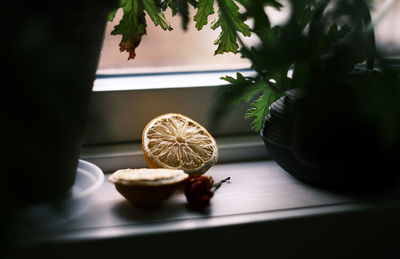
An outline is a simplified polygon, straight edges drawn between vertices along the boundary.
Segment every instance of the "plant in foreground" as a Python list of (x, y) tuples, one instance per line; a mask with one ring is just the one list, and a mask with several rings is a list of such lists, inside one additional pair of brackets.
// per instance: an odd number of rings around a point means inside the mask
[[(258, 45), (251, 47), (241, 44), (240, 51), (243, 57), (250, 60), (256, 76), (246, 77), (238, 72), (236, 78), (227, 76), (222, 78), (231, 84), (222, 93), (222, 98), (215, 111), (215, 123), (220, 122), (223, 114), (232, 106), (245, 102), (251, 102), (250, 108), (245, 117), (253, 119), (252, 128), (259, 133), (271, 104), (286, 94), (289, 89), (304, 89), (309, 96), (320, 98), (324, 93), (335, 92), (337, 97), (333, 102), (340, 106), (343, 101), (352, 100), (355, 112), (359, 118), (367, 118), (380, 134), (382, 142), (388, 143), (399, 137), (400, 127), (400, 105), (397, 100), (400, 96), (400, 83), (399, 74), (381, 54), (375, 45), (374, 26), (370, 14), (372, 7), (371, 1), (365, 0), (352, 1), (346, 0), (331, 1), (327, 0), (296, 0), (286, 1), (265, 0), (261, 1), (240, 1), (244, 8), (242, 16), (253, 21), (250, 31), (260, 40)], [(278, 10), (285, 7), (292, 9), (287, 23), (272, 26), (268, 16), (263, 10), (268, 5)], [(229, 26), (236, 27), (227, 15)], [(227, 8), (220, 8), (222, 15), (226, 14)]]
[[(247, 1), (235, 1), (231, 0), (215, 1), (219, 4), (216, 6), (213, 0), (120, 0), (120, 7), (123, 11), (123, 16), (119, 22), (111, 33), (113, 35), (121, 35), (122, 37), (119, 47), (121, 52), (125, 51), (129, 53), (128, 59), (134, 59), (136, 55), (135, 50), (138, 46), (142, 38), (146, 33), (146, 14), (150, 17), (155, 26), (159, 26), (166, 31), (171, 31), (173, 29), (165, 16), (165, 11), (170, 10), (173, 16), (178, 15), (182, 18), (182, 28), (187, 29), (190, 20), (189, 11), (190, 6), (196, 9), (196, 13), (193, 18), (196, 27), (199, 31), (207, 24), (210, 15), (217, 13), (217, 17), (211, 24), (211, 30), (222, 29), (214, 44), (218, 46), (214, 54), (221, 54), (227, 52), (237, 53), (239, 49), (237, 32), (247, 37), (251, 35), (250, 27), (244, 23), (244, 18), (239, 11), (239, 4)], [(113, 21), (118, 10), (117, 8), (108, 17), (109, 21)], [(221, 3), (225, 7), (224, 15), (221, 10)]]

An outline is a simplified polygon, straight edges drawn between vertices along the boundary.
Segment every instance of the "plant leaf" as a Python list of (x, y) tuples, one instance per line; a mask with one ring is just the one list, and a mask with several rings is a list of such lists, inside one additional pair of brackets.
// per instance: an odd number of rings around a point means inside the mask
[(174, 16), (178, 13), (177, 12), (176, 1), (174, 0), (165, 0), (161, 3), (161, 7), (163, 11), (167, 11), (165, 10), (169, 7), (171, 9), (173, 17)]
[(236, 32), (240, 32), (244, 36), (250, 37), (251, 31), (248, 25), (244, 23), (244, 17), (240, 14), (238, 6), (231, 0), (221, 0), (218, 1), (220, 5), (219, 16), (217, 20), (212, 24), (211, 28), (214, 30), (220, 27), (222, 31), (217, 39), (214, 44), (218, 46), (214, 54), (222, 54), (228, 52), (237, 53), (239, 48), (237, 41), (237, 36)]
[(232, 77), (228, 76), (220, 78), (232, 84), (227, 87), (227, 90), (223, 93), (223, 97), (226, 102), (226, 104), (231, 105), (236, 105), (240, 104), (244, 102), (249, 102), (253, 96), (262, 91), (269, 86), (262, 82), (262, 81), (244, 77), (241, 73), (237, 73), (237, 77), (236, 79)]
[(172, 31), (172, 28), (162, 12), (162, 9), (158, 7), (155, 1), (153, 0), (142, 0), (143, 5), (148, 15), (149, 15), (155, 26), (159, 26), (164, 30)]
[(112, 11), (108, 14), (107, 19), (110, 23), (111, 22), (113, 21), (116, 14), (118, 10), (119, 9), (116, 9)]
[(221, 122), (223, 117), (228, 111), (230, 109), (235, 106), (245, 102), (249, 102), (256, 96), (264, 91), (268, 88), (267, 84), (259, 78), (253, 79), (255, 78), (245, 77), (238, 72), (236, 78), (229, 76), (223, 77), (222, 79), (230, 83), (230, 84), (222, 88), (222, 92), (218, 94), (222, 97), (217, 99), (219, 100), (214, 107), (212, 123), (213, 127), (217, 127)]
[(185, 30), (187, 30), (187, 27), (189, 23), (189, 5), (188, 1), (184, 0), (176, 0), (177, 2), (177, 10), (180, 16), (181, 16), (182, 22), (182, 28)]
[(182, 27), (185, 31), (186, 30), (190, 20), (189, 13), (189, 4), (194, 5), (198, 5), (196, 4), (198, 3), (193, 0), (189, 1), (187, 0), (164, 0), (161, 4), (162, 10), (165, 11), (168, 7), (171, 9), (173, 17), (174, 16), (178, 14), (179, 14), (182, 20)]
[(251, 125), (253, 130), (257, 131), (255, 132), (260, 132), (262, 128), (264, 121), (265, 118), (269, 112), (269, 108), (272, 103), (279, 98), (279, 95), (278, 95), (274, 92), (268, 89), (265, 89), (264, 94), (251, 104), (251, 108), (246, 112), (245, 118), (255, 118)]
[(253, 29), (255, 31), (259, 33), (262, 33), (262, 31), (270, 28), (271, 24), (270, 25), (270, 20), (266, 13), (265, 12), (265, 8), (266, 6), (270, 6), (278, 10), (280, 10), (283, 6), (280, 2), (273, 0), (260, 0), (256, 1), (252, 0), (238, 0), (238, 1), (241, 5), (245, 7), (246, 10), (245, 15), (247, 19), (252, 18), (254, 22)]
[(196, 21), (195, 27), (199, 30), (201, 30), (205, 24), (206, 25), (208, 22), (208, 16), (214, 13), (214, 0), (199, 0), (197, 7), (198, 9), (196, 14), (194, 17), (194, 21)]
[(141, 5), (139, 1), (133, 0), (124, 0), (120, 2), (123, 10), (123, 16), (118, 25), (116, 25), (111, 33), (113, 35), (122, 35), (122, 39), (119, 45), (121, 52), (126, 51), (129, 53), (128, 59), (134, 59), (136, 55), (135, 50), (139, 44), (143, 35), (146, 34), (146, 27), (145, 14)]

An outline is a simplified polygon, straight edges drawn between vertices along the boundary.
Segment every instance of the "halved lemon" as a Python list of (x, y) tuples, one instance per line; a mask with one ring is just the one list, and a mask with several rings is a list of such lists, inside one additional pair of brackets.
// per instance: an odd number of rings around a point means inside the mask
[(199, 175), (204, 173), (218, 161), (218, 148), (215, 140), (205, 128), (193, 120), (183, 115), (174, 113), (169, 113), (157, 117), (150, 121), (144, 129), (142, 136), (142, 147), (146, 161), (151, 168), (157, 168), (180, 169), (190, 175)]
[(131, 169), (122, 169), (118, 170), (109, 176), (108, 180), (114, 184), (118, 192), (134, 205), (145, 207), (150, 207), (159, 205), (162, 202), (168, 199), (183, 183), (189, 176), (181, 170), (161, 169), (163, 168), (153, 169), (145, 168)]

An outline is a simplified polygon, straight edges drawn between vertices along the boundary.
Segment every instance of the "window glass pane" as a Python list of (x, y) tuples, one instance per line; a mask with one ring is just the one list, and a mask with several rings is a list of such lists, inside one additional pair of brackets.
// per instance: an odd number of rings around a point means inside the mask
[[(172, 17), (169, 8), (166, 14), (167, 19), (171, 24), (173, 31), (163, 31), (160, 27), (156, 27), (146, 14), (147, 24), (147, 34), (142, 37), (142, 41), (136, 51), (137, 55), (134, 60), (128, 60), (128, 54), (119, 52), (119, 43), (121, 36), (114, 36), (110, 34), (116, 24), (120, 19), (122, 15), (122, 10), (120, 9), (117, 14), (113, 23), (108, 23), (105, 35), (104, 43), (99, 65), (99, 73), (118, 73), (183, 71), (200, 70), (214, 70), (247, 68), (251, 65), (246, 59), (242, 59), (239, 54), (226, 53), (222, 55), (218, 55), (214, 56), (214, 52), (217, 46), (213, 44), (221, 30), (212, 30), (209, 25), (216, 19), (216, 14), (210, 16), (207, 23), (200, 32), (194, 26), (194, 20), (190, 21), (187, 32), (181, 28), (181, 20), (179, 16)], [(382, 49), (387, 55), (400, 57), (400, 1), (396, 0), (374, 0), (374, 8), (372, 12), (373, 19), (378, 21), (375, 30), (376, 39), (378, 48), (384, 46)], [(279, 12), (271, 8), (265, 8), (273, 23), (282, 23), (290, 12), (290, 8), (285, 8)], [(385, 3), (388, 7), (382, 19), (378, 18), (379, 11), (385, 8)], [(255, 44), (256, 39), (246, 37), (244, 41), (248, 44)], [(192, 7), (191, 12), (192, 19), (196, 11)], [(281, 1), (287, 5), (288, 1)]]
[[(389, 56), (394, 57), (400, 58), (400, 0), (375, 0), (374, 3), (375, 8), (372, 14), (372, 18), (377, 21), (375, 28), (375, 34), (378, 48), (379, 46), (383, 52)], [(381, 19), (378, 16), (380, 10), (384, 11), (384, 14)]]
[[(200, 31), (195, 28), (193, 19), (190, 21), (187, 32), (183, 30), (181, 24), (181, 20), (179, 16), (172, 17), (170, 10), (168, 8), (166, 17), (173, 29), (172, 31), (163, 31), (159, 26), (156, 27), (146, 14), (147, 24), (147, 34), (143, 36), (140, 44), (136, 51), (136, 58), (128, 61), (128, 52), (120, 53), (118, 45), (121, 39), (120, 35), (116, 36), (110, 35), (116, 23), (122, 17), (122, 11), (119, 10), (113, 22), (107, 24), (101, 57), (99, 65), (99, 72), (113, 72), (109, 69), (122, 69), (129, 72), (177, 71), (198, 70), (205, 70), (246, 68), (250, 66), (248, 61), (240, 58), (240, 54), (227, 53), (214, 56), (214, 52), (217, 46), (213, 44), (221, 30), (213, 30), (209, 27), (211, 23), (216, 17), (215, 13), (208, 18), (209, 23)], [(191, 18), (196, 13), (192, 7)]]

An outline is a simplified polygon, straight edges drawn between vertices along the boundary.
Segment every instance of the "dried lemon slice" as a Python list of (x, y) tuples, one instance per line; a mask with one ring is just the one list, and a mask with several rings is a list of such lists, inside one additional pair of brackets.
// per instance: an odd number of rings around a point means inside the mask
[(143, 131), (142, 138), (142, 146), (145, 159), (150, 167), (155, 168), (181, 169), (191, 175), (197, 175), (205, 173), (208, 169), (216, 163), (218, 158), (218, 150), (216, 142), (209, 132), (203, 126), (189, 118), (183, 115), (174, 113), (170, 113), (159, 116), (150, 121)]
[(139, 168), (141, 169), (122, 169), (115, 172), (108, 177), (109, 181), (115, 184), (117, 191), (134, 205), (142, 206), (144, 207), (155, 206), (169, 198), (177, 189), (181, 183), (189, 177), (183, 170), (159, 169)]

